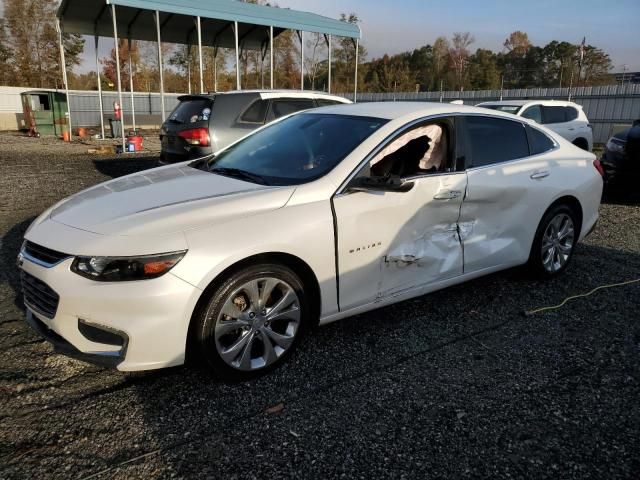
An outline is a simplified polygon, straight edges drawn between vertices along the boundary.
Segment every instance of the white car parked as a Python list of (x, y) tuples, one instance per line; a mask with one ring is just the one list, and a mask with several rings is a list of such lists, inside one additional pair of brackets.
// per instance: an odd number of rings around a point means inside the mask
[(520, 116), (534, 121), (554, 131), (573, 144), (587, 151), (592, 151), (593, 145), (593, 136), (592, 127), (581, 105), (572, 102), (551, 100), (523, 100), (521, 101), (495, 101), (482, 103), (477, 106), (505, 112)]
[(317, 322), (324, 324), (524, 263), (543, 278), (557, 275), (567, 267), (577, 242), (591, 231), (598, 217), (602, 180), (595, 157), (535, 123), (513, 115), (460, 105), (404, 103), (366, 103), (328, 107), (297, 113), (266, 126), (211, 157), (136, 173), (92, 187), (52, 206), (30, 225), (19, 257), (28, 322), (63, 353), (122, 370), (143, 370), (182, 364), (187, 353), (198, 353), (220, 376), (244, 378), (266, 371), (284, 361), (306, 329)]

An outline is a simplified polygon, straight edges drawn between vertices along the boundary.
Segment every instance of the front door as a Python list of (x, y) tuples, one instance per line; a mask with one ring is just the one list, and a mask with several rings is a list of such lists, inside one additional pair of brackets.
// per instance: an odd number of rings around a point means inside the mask
[(416, 126), (400, 134), (381, 149), (356, 177), (400, 178), (414, 185), (409, 191), (343, 191), (333, 198), (337, 230), (340, 309), (344, 311), (415, 287), (462, 274), (463, 264), (461, 244), (457, 229), (457, 223), (466, 185), (466, 174), (455, 170), (455, 148), (453, 122), (447, 119)]

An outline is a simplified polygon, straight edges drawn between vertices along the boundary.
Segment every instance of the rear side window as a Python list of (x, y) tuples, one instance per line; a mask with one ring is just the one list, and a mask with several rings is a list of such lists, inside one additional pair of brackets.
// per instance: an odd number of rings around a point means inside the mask
[(211, 100), (202, 98), (203, 99), (192, 99), (181, 101), (168, 117), (168, 120), (174, 123), (179, 123), (184, 124), (195, 123), (201, 121), (208, 121), (211, 113), (212, 102)]
[(561, 106), (543, 106), (543, 111), (544, 123), (546, 124), (563, 123), (567, 121), (566, 116), (566, 108)]
[(577, 119), (579, 114), (577, 109), (573, 107), (565, 107), (566, 122), (567, 121), (572, 121), (576, 119)]
[(241, 115), (240, 120), (241, 122), (252, 123), (257, 123), (262, 124), (264, 123), (269, 104), (268, 100), (256, 100), (249, 106), (245, 112)]
[(529, 135), (529, 141), (530, 145), (531, 155), (535, 155), (543, 153), (548, 151), (554, 148), (555, 144), (549, 137), (540, 131), (534, 128), (527, 126), (527, 131)]
[(529, 107), (522, 113), (522, 117), (536, 121), (538, 123), (542, 123), (542, 111), (540, 105), (534, 105)]
[(529, 156), (529, 147), (525, 127), (519, 122), (496, 118), (477, 116), (466, 117), (467, 139), (468, 143), (467, 148), (468, 163), (467, 168), (478, 167), (504, 162)]
[(303, 110), (314, 108), (313, 100), (309, 99), (288, 99), (286, 100), (274, 100), (272, 103), (272, 108), (270, 117), (273, 119), (278, 118)]

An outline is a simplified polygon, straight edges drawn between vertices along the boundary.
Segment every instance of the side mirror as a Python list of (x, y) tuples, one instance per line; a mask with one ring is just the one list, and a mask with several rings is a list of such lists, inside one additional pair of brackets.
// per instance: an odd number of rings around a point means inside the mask
[(346, 191), (361, 192), (377, 191), (382, 192), (396, 192), (401, 193), (410, 191), (414, 187), (414, 182), (410, 181), (405, 181), (398, 177), (355, 177), (347, 186)]

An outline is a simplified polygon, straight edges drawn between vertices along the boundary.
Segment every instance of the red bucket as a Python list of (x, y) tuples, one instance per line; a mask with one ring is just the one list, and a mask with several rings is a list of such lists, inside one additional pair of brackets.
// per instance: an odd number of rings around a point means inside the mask
[(143, 148), (143, 137), (138, 135), (132, 135), (127, 137), (127, 150), (131, 152), (136, 151), (141, 151)]

